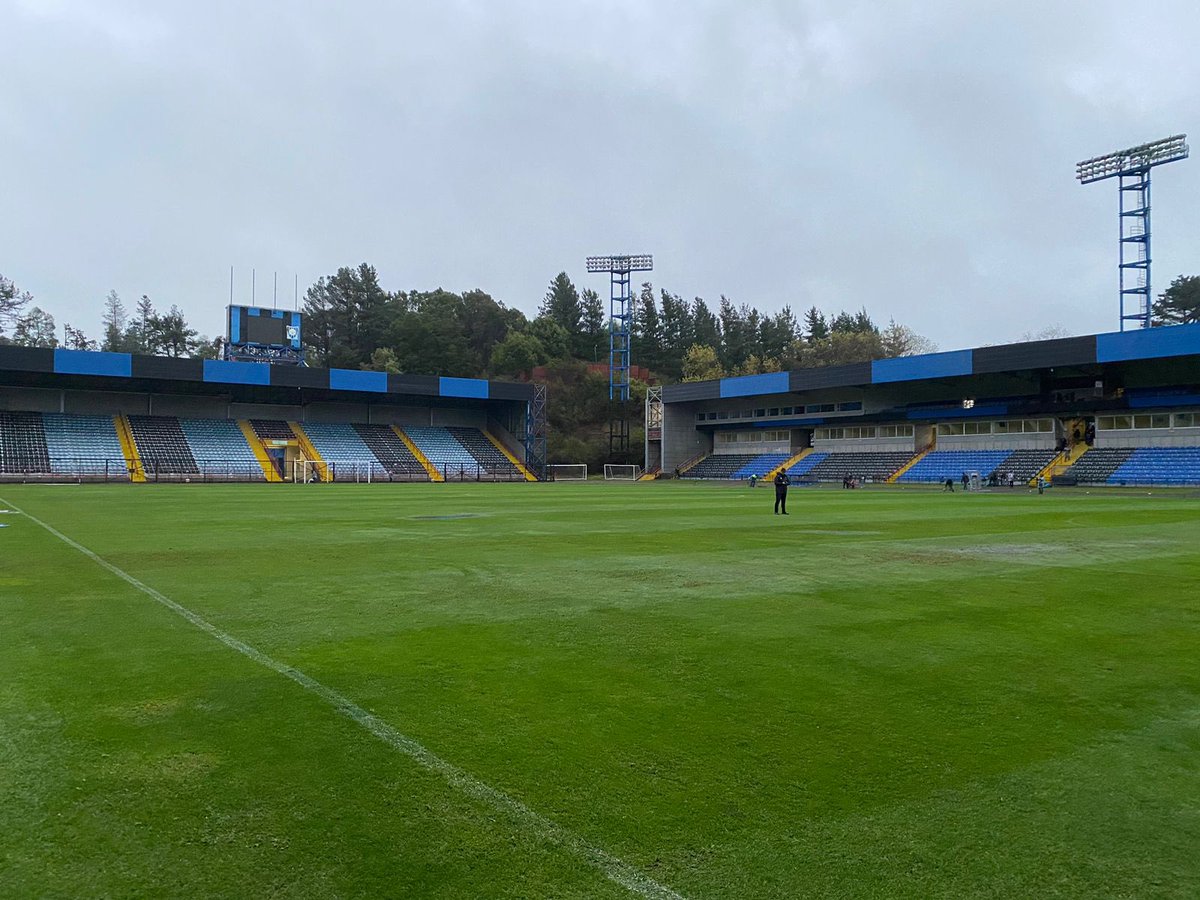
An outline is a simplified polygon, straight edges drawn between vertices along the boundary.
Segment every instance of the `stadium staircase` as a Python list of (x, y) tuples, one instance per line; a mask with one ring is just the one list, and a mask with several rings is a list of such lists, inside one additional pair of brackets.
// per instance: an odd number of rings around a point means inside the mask
[(813, 452), (813, 448), (808, 447), (795, 454), (767, 473), (764, 477), (769, 480), (774, 478), (781, 471), (788, 471), (790, 476), (790, 470), (798, 465), (799, 463)]
[(445, 478), (442, 474), (429, 460), (406, 433), (400, 427), (393, 425), (392, 429), (414, 457), (426, 471), (432, 482), (444, 482)]
[(9, 474), (47, 473), (51, 471), (49, 452), (41, 416), (36, 413), (12, 412), (0, 412), (0, 473)]
[(145, 469), (136, 444), (128, 418), (120, 414), (112, 418), (131, 480), (136, 483), (141, 483), (146, 481)]
[(679, 477), (684, 477), (688, 472), (707, 458), (710, 454), (702, 452), (689, 459), (676, 468), (679, 473)]
[(453, 474), (475, 473), (483, 468), (467, 448), (460, 443), (447, 428), (438, 426), (405, 427), (404, 431), (430, 462), (435, 467), (445, 476)]
[(239, 420), (237, 424), (254, 456), (262, 470), (264, 478), (267, 482), (277, 483), (283, 480), (282, 474), (276, 468), (267, 452), (263, 439), (256, 431), (250, 420)]
[(912, 468), (928, 455), (934, 449), (932, 444), (916, 454), (903, 465), (899, 469), (886, 479), (886, 483), (896, 483), (900, 477), (907, 473)]

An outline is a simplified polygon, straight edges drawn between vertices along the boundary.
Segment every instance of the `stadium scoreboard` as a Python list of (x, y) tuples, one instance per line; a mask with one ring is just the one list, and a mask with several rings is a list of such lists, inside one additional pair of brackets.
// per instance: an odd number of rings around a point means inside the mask
[(235, 347), (250, 346), (275, 349), (300, 351), (302, 344), (302, 314), (294, 311), (274, 310), (255, 307), (229, 305), (228, 310), (228, 342)]

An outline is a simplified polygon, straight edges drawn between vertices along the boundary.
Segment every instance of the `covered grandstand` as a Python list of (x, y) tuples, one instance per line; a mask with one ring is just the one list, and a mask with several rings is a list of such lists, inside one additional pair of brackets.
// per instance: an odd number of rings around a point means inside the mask
[(368, 371), (311, 368), (260, 363), (151, 357), (117, 353), (0, 346), (0, 480), (208, 481), (536, 481), (543, 458), (532, 445), (532, 385), (450, 377), (399, 375)]
[(935, 483), (971, 472), (999, 484), (1027, 484), (1042, 476), (1063, 483), (1126, 485), (1200, 485), (1200, 325), (1182, 325), (929, 354), (830, 367), (729, 378), (665, 386), (660, 408), (647, 412), (646, 466), (686, 478), (728, 480), (770, 476), (781, 469), (805, 482)]

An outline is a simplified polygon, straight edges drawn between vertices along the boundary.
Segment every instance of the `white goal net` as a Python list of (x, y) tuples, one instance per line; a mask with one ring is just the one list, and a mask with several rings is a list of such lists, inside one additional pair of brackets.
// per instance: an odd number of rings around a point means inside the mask
[(641, 476), (642, 470), (640, 466), (634, 465), (610, 464), (605, 464), (604, 469), (604, 476), (605, 480), (628, 480), (635, 481)]
[(588, 477), (587, 464), (551, 464), (549, 467), (553, 481), (586, 481)]

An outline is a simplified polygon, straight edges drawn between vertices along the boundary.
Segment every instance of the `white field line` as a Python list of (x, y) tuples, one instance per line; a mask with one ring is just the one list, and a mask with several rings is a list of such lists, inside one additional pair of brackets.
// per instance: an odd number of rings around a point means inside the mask
[(422, 744), (367, 711), (339, 692), (321, 683), (299, 670), (279, 661), (217, 627), (196, 613), (172, 600), (46, 523), (8, 503), (11, 508), (127, 583), (185, 619), (223, 644), (265, 667), (286, 677), (323, 700), (381, 740), (443, 778), (457, 790), (510, 816), (541, 839), (561, 847), (581, 858), (604, 876), (637, 896), (665, 900), (685, 900), (682, 896), (620, 859), (533, 810), (520, 801), (489, 785), (437, 755)]

